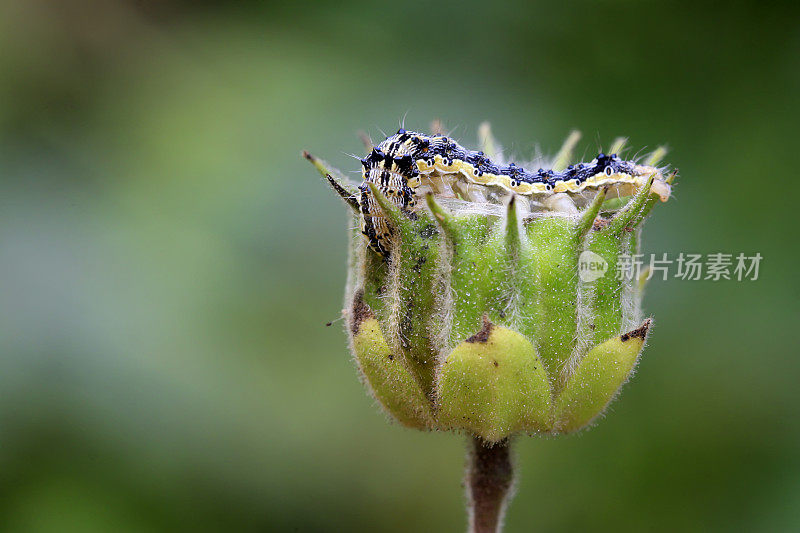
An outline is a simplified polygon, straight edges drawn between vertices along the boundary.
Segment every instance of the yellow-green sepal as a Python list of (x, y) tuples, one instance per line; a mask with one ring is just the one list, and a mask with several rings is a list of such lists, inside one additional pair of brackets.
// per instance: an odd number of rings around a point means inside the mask
[(386, 342), (377, 319), (370, 316), (357, 323), (352, 334), (353, 352), (359, 368), (373, 395), (388, 413), (404, 426), (419, 429), (430, 429), (432, 425), (431, 404), (424, 394), (417, 381), (407, 369), (402, 357), (393, 354)]
[(442, 365), (438, 377), (437, 418), (440, 427), (450, 429), (461, 429), (478, 436), (488, 443), (497, 442), (515, 432), (522, 431), (531, 432), (548, 431), (550, 423), (550, 389), (544, 366), (530, 341), (517, 332), (492, 324), (485, 317), (483, 329), (474, 336), (458, 345), (448, 356)]
[(615, 336), (596, 346), (585, 355), (561, 392), (555, 403), (555, 421), (554, 432), (561, 433), (573, 432), (581, 429), (602, 413), (620, 388), (629, 378), (642, 350), (652, 321), (648, 318), (640, 327), (620, 336)]

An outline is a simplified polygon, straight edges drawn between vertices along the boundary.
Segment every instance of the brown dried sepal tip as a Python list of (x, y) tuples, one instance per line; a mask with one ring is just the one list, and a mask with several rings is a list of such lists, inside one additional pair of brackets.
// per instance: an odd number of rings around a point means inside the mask
[(363, 301), (363, 291), (358, 291), (354, 296), (351, 310), (350, 325), (350, 329), (353, 336), (357, 335), (363, 322), (374, 317), (374, 315), (369, 306)]
[(486, 343), (488, 340), (494, 327), (494, 325), (489, 319), (488, 315), (484, 314), (483, 317), (483, 326), (481, 330), (474, 335), (468, 338), (465, 342), (470, 343)]
[(633, 338), (638, 338), (644, 340), (646, 337), (650, 327), (652, 319), (647, 319), (641, 326), (631, 331), (620, 336), (620, 340), (623, 342), (627, 342), (629, 340)]

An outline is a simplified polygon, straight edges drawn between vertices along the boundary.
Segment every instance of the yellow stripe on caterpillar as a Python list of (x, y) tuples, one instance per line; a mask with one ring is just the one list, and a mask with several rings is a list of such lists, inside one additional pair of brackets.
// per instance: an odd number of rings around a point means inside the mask
[(467, 150), (446, 136), (438, 135), (432, 136), (401, 129), (375, 147), (362, 162), (361, 208), (364, 220), (362, 230), (369, 240), (371, 248), (388, 256), (390, 230), (382, 220), (376, 218), (378, 206), (370, 197), (371, 193), (367, 184), (372, 182), (389, 199), (402, 210), (411, 213), (419, 195), (429, 192), (445, 197), (455, 198), (456, 194), (471, 201), (501, 198), (504, 194), (513, 193), (525, 196), (542, 195), (545, 199), (551, 195), (564, 193), (579, 197), (583, 191), (610, 185), (620, 189), (636, 188), (644, 184), (651, 175), (655, 174), (653, 189), (665, 202), (670, 196), (670, 187), (657, 168), (623, 160), (615, 155), (600, 154), (589, 162), (572, 165), (560, 171), (540, 169), (532, 173), (512, 163), (507, 165), (496, 163), (481, 152)]

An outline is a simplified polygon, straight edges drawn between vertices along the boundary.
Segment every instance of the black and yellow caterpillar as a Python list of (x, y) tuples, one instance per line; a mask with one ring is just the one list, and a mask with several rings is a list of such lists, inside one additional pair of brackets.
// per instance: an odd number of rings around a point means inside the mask
[(539, 169), (534, 173), (512, 163), (506, 165), (495, 163), (481, 151), (470, 151), (445, 135), (428, 135), (400, 129), (373, 148), (370, 154), (362, 160), (362, 179), (359, 202), (363, 217), (362, 230), (373, 250), (388, 258), (393, 230), (374, 198), (367, 184), (372, 183), (394, 204), (407, 213), (413, 213), (420, 193), (429, 191), (442, 195), (457, 195), (475, 200), (482, 197), (481, 188), (497, 188), (524, 196), (580, 193), (586, 189), (618, 184), (643, 185), (651, 175), (662, 176), (657, 168), (623, 160), (615, 154), (607, 155), (600, 153), (590, 162), (571, 165), (562, 171)]

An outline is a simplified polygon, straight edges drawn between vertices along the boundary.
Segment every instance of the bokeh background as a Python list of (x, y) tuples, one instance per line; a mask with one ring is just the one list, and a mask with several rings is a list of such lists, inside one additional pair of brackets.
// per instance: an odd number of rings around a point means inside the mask
[(518, 441), (519, 487), (507, 519), (508, 531), (788, 531), (800, 529), (800, 384), (797, 171), (800, 76), (800, 22), (794, 4), (606, 1), (520, 2), (244, 2), (29, 0), (0, 7), (0, 529), (7, 531), (463, 531), (463, 439), (455, 435), (416, 433), (387, 422), (359, 384), (340, 323), (324, 326), (340, 314), (345, 271), (346, 210), (299, 154), (305, 147), (346, 171), (357, 171), (361, 128), (377, 139), (400, 124), (424, 130), (437, 117), (466, 144), (475, 144), (477, 124), (487, 119), (509, 152), (528, 158), (537, 144), (551, 154), (571, 128), (582, 129), (587, 154), (625, 134), (634, 148), (669, 144), (668, 162), (682, 171), (675, 199), (657, 209), (645, 229), (646, 252), (762, 253), (761, 276), (756, 282), (652, 281), (645, 302), (657, 325), (636, 376), (600, 425), (575, 437)]

